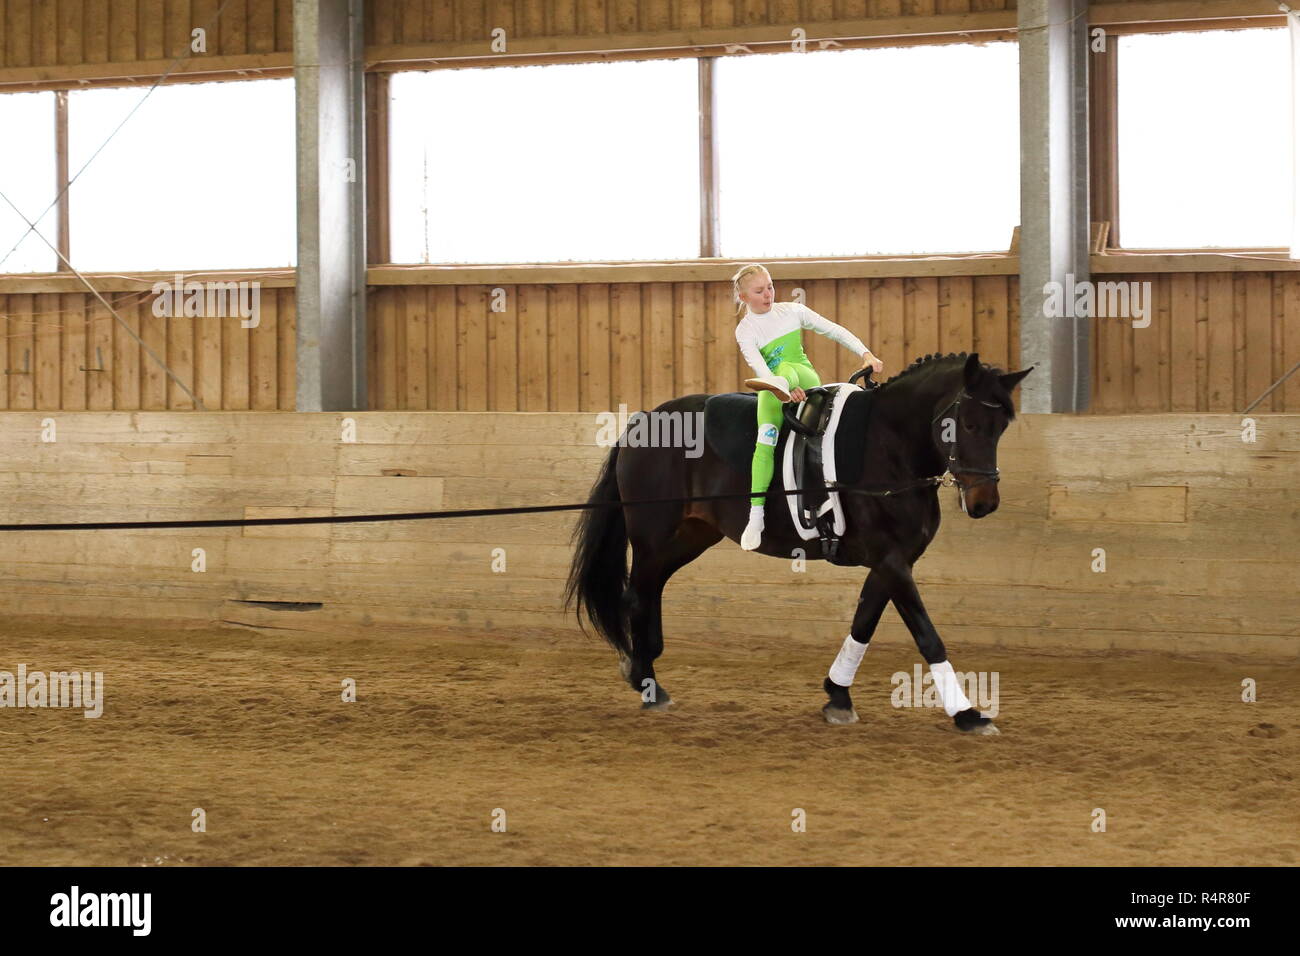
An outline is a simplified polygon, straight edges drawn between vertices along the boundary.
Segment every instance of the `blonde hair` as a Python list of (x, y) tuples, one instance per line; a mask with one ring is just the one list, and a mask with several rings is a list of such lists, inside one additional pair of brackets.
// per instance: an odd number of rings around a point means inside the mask
[(741, 284), (748, 276), (760, 272), (767, 274), (770, 279), (770, 272), (760, 263), (751, 263), (740, 268), (732, 277), (733, 289), (733, 300), (736, 304), (736, 311), (735, 318), (737, 322), (744, 316), (747, 306), (741, 301), (740, 294)]

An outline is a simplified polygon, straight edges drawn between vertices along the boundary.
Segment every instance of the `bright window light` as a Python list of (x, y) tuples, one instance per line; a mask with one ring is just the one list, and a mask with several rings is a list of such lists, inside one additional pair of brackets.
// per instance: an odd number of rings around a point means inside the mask
[(1287, 33), (1283, 28), (1119, 37), (1118, 56), (1118, 120), (1120, 241), (1125, 248), (1279, 247), (1289, 244), (1289, 49)]
[(722, 252), (725, 256), (745, 258), (994, 251), (1006, 251), (1019, 218), (1018, 55), (1015, 43), (998, 43), (721, 57), (717, 65)]
[(0, 94), (0, 130), (4, 131), (5, 148), (0, 150), (0, 190), (9, 201), (0, 200), (0, 273), (49, 272), (58, 270), (57, 256), (37, 234), (29, 232), (27, 224), (10, 205), (11, 201), (28, 221), (34, 221), (39, 233), (57, 247), (57, 211), (51, 206), (56, 196), (55, 119), (55, 94), (51, 92)]
[(699, 255), (698, 66), (694, 59), (449, 70), (393, 75), (391, 86), (390, 205), (392, 258), (405, 263), (484, 263), (691, 258)]
[[(293, 81), (288, 79), (174, 85), (153, 90), (70, 188), (71, 261), (81, 271), (248, 268), (291, 266), (296, 258), (295, 128)], [(69, 97), (69, 174), (74, 175), (145, 96), (145, 87), (73, 91)]]

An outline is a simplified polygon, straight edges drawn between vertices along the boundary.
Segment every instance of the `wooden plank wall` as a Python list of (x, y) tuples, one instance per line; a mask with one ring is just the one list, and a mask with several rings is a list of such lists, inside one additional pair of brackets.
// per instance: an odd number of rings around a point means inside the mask
[[(446, 43), (487, 37), (492, 27), (504, 27), (512, 38), (558, 37), (807, 23), (962, 14), (1016, 9), (1013, 0), (670, 0), (368, 0), (366, 14), (367, 43), (382, 46)], [(223, 2), (227, 3), (216, 28), (211, 29), (206, 56), (223, 57), (292, 52), (292, 0), (0, 0), (0, 69), (147, 62), (179, 56), (188, 49), (192, 27), (212, 24)], [(1154, 16), (1167, 17), (1175, 13), (1154, 9)], [(1240, 4), (1227, 3), (1234, 13), (1241, 13)]]
[[(959, 667), (973, 645), (1226, 651), (1294, 658), (1300, 649), (1300, 610), (1293, 593), (1300, 566), (1300, 508), (1291, 486), (1300, 460), (1300, 415), (1263, 418), (1256, 443), (1243, 443), (1236, 415), (1023, 416), (1008, 429), (1000, 448), (1002, 507), (978, 522), (959, 514), (952, 493), (943, 494), (944, 526), (917, 570), (923, 596)], [(0, 518), (5, 522), (263, 517), (484, 508), (583, 501), (607, 450), (594, 445), (599, 424), (592, 413), (464, 413), (452, 415), (405, 412), (282, 414), (68, 413), (57, 417), (57, 442), (41, 443), (42, 413), (0, 414)], [(0, 615), (237, 624), (318, 631), (323, 638), (412, 627), (432, 637), (459, 627), (502, 640), (583, 639), (558, 607), (571, 552), (572, 512), (438, 521), (116, 532), (7, 532), (0, 554)], [(667, 675), (676, 635), (710, 636), (721, 648), (740, 635), (807, 645), (810, 680), (820, 680), (852, 616), (863, 572), (810, 562), (805, 573), (725, 541), (671, 580), (666, 593)], [(909, 641), (893, 609), (886, 612), (882, 640)], [(340, 441), (343, 418), (356, 421), (356, 442)], [(1105, 550), (1105, 573), (1093, 571), (1097, 548)], [(203, 548), (207, 566), (194, 571), (194, 548)], [(284, 602), (296, 606), (280, 610), (246, 602)]]
[[(817, 23), (878, 17), (919, 16), (1014, 9), (1014, 0), (784, 0), (770, 4), (724, 0), (531, 0), (368, 0), (366, 12), (367, 43), (378, 45), (430, 43), (487, 38), (492, 27), (505, 27), (510, 37), (567, 36), (792, 23)], [(189, 50), (191, 29), (204, 26), (209, 30), (206, 57), (229, 57), (265, 53), (292, 53), (292, 0), (0, 0), (0, 69), (147, 62), (178, 57)]]
[[(369, 398), (375, 410), (569, 411), (651, 407), (678, 394), (737, 390), (749, 373), (734, 342), (734, 318), (728, 282), (376, 286), (369, 291)], [(1097, 320), (1093, 328), (1092, 413), (1240, 411), (1300, 359), (1300, 273), (1218, 272), (1098, 276), (1107, 281), (1150, 282), (1154, 306), (1150, 328), (1136, 329), (1126, 320)], [(84, 293), (0, 294), (0, 366), (7, 372), (0, 409), (188, 409), (192, 403), (92, 297)], [(852, 330), (886, 361), (887, 376), (926, 352), (974, 350), (985, 360), (1009, 369), (1019, 363), (1018, 282), (1013, 275), (777, 281), (778, 299), (789, 301), (800, 288), (811, 308)], [(262, 287), (260, 326), (246, 331), (235, 318), (154, 318), (143, 293), (114, 293), (109, 299), (148, 344), (192, 387), (209, 410), (294, 408), (294, 290)], [(804, 338), (809, 356), (825, 381), (844, 380), (858, 366), (846, 350), (809, 331)], [(1259, 407), (1260, 412), (1300, 412), (1300, 376), (1294, 376)], [(493, 288), (503, 289), (504, 312), (490, 311)]]
[[(736, 391), (752, 373), (742, 360), (733, 335), (736, 322), (730, 282), (690, 282), (484, 286), (372, 287), (368, 301), (371, 319), (370, 396), (371, 408), (510, 411), (559, 411), (649, 408), (682, 393)], [(790, 300), (800, 288), (809, 307), (853, 331), (885, 361), (888, 376), (921, 354), (978, 349), (986, 360), (1008, 367), (1018, 359), (1016, 279), (1004, 276), (814, 280), (777, 283), (778, 300)], [(805, 350), (824, 381), (843, 381), (861, 365), (847, 350), (810, 331), (804, 337)], [(504, 311), (490, 311), (499, 289)]]
[(367, 6), (367, 42), (378, 45), (411, 44), (480, 39), (498, 27), (506, 29), (508, 37), (572, 36), (797, 23), (814, 23), (882, 17), (921, 16), (1015, 9), (1015, 0), (775, 0), (769, 4), (766, 0), (550, 0), (486, 0), (371, 0)]
[[(1094, 276), (1094, 280), (1150, 282), (1154, 306), (1150, 327), (1138, 329), (1125, 320), (1096, 320), (1093, 338), (1093, 413), (1227, 411), (1244, 409), (1300, 360), (1300, 272), (1216, 272)], [(1256, 408), (1256, 412), (1300, 411), (1300, 372)]]
[(292, 51), (292, 0), (229, 0), (218, 22), (217, 13), (224, 0), (0, 0), (0, 68), (95, 64), (161, 60), (189, 53), (193, 27), (207, 28), (207, 56), (225, 56)]
[[(505, 312), (490, 312), (490, 286), (387, 286), (371, 288), (370, 398), (373, 409), (552, 411), (648, 408), (679, 394), (737, 390), (749, 373), (736, 348), (729, 282), (502, 286)], [(1154, 307), (1149, 328), (1136, 329), (1126, 320), (1098, 319), (1093, 326), (1092, 413), (1240, 411), (1300, 359), (1300, 273), (1218, 272), (1097, 276), (1098, 281), (1150, 282)], [(812, 309), (852, 330), (886, 362), (886, 376), (927, 352), (978, 351), (984, 360), (1009, 369), (1019, 361), (1018, 279), (1005, 276), (777, 281), (778, 300), (790, 300), (798, 286)], [(810, 331), (804, 338), (808, 355), (825, 381), (845, 380), (857, 365), (847, 351)], [(1300, 376), (1295, 376), (1261, 405), (1259, 412), (1300, 412)]]
[[(96, 298), (86, 293), (45, 292), (0, 295), (0, 365), (5, 371), (4, 387), (0, 389), (0, 409), (94, 410), (193, 409), (193, 402)], [(294, 410), (296, 331), (293, 289), (263, 287), (260, 291), (260, 317), (256, 328), (243, 328), (239, 317), (158, 317), (153, 314), (150, 292), (105, 293), (105, 297), (132, 331), (187, 384), (207, 409)]]

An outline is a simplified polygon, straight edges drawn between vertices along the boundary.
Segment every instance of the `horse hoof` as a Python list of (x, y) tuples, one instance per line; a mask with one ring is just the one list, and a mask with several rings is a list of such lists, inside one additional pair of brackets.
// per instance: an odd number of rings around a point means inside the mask
[(827, 723), (834, 725), (846, 725), (855, 723), (860, 720), (854, 709), (846, 709), (834, 707), (828, 703), (822, 708), (822, 712)]
[(656, 689), (655, 699), (651, 701), (643, 701), (641, 708), (644, 711), (667, 711), (673, 706), (674, 702), (668, 694), (661, 686)]
[(992, 722), (991, 718), (981, 716), (975, 709), (971, 708), (954, 716), (955, 725), (959, 731), (975, 735), (1000, 735), (1000, 731)]

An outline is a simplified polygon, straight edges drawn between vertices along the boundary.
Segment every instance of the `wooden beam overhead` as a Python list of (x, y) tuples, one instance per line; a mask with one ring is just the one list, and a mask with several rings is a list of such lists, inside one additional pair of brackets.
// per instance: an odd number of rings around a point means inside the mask
[(167, 83), (286, 77), (293, 76), (293, 60), (291, 53), (216, 56), (182, 61), (178, 64), (173, 60), (160, 60), (0, 68), (0, 92), (17, 92), (57, 89), (77, 89), (108, 86), (151, 85), (171, 70)]

